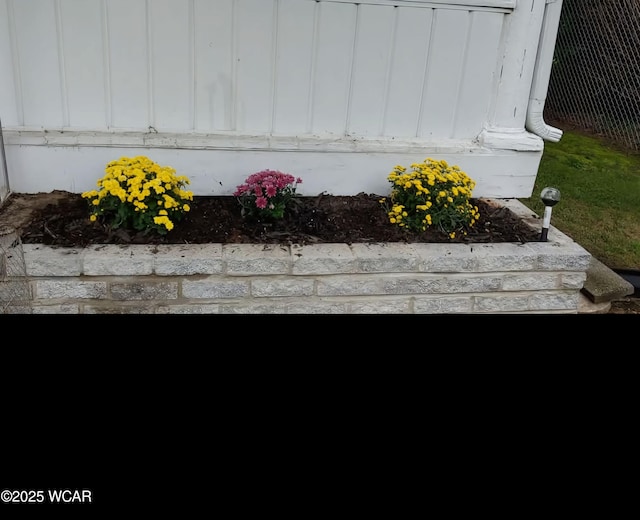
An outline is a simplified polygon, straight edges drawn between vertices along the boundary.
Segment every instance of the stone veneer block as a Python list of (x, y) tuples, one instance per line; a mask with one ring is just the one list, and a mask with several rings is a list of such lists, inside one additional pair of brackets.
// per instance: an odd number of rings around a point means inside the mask
[(154, 258), (154, 271), (156, 275), (171, 276), (209, 275), (222, 273), (222, 244), (192, 244), (187, 245), (164, 245), (158, 246)]
[(357, 271), (357, 261), (350, 247), (346, 244), (339, 244), (335, 244), (295, 245), (291, 246), (291, 252), (293, 260), (293, 275), (352, 273)]
[(526, 295), (502, 295), (488, 296), (474, 296), (474, 312), (485, 312), (489, 313), (504, 312), (524, 312), (529, 310), (529, 297)]
[(263, 277), (251, 281), (251, 294), (255, 297), (295, 297), (310, 296), (314, 294), (315, 281), (311, 278), (293, 278), (295, 279), (280, 277)]
[(391, 275), (385, 275), (384, 277), (371, 275), (364, 275), (356, 277), (345, 275), (323, 277), (317, 281), (317, 292), (319, 296), (357, 296), (394, 294), (388, 292), (389, 285), (386, 280), (395, 278)]
[(365, 272), (385, 272), (389, 273), (398, 272), (413, 272), (419, 269), (420, 258), (413, 247), (402, 243), (355, 243), (351, 245), (351, 249), (356, 259), (360, 271)]
[(245, 276), (267, 274), (289, 274), (291, 270), (291, 254), (288, 246), (273, 244), (224, 244), (222, 251), (222, 255), (223, 261), (226, 267), (226, 274), (232, 276)]
[(502, 276), (494, 276), (490, 275), (477, 275), (459, 276), (449, 275), (444, 277), (440, 285), (440, 292), (443, 294), (466, 293), (472, 293), (495, 292), (501, 290), (502, 280)]
[(414, 309), (414, 313), (421, 314), (436, 314), (459, 313), (470, 313), (473, 309), (473, 300), (471, 296), (463, 297), (457, 297), (440, 296), (436, 297), (416, 297), (413, 304)]
[(587, 278), (587, 273), (583, 272), (578, 272), (574, 273), (565, 273), (561, 274), (560, 279), (560, 287), (564, 289), (582, 289)]
[(153, 273), (154, 260), (155, 256), (154, 251), (156, 246), (144, 245), (99, 245), (88, 247), (83, 258), (83, 274), (90, 276), (132, 276), (149, 275)]
[(79, 304), (56, 304), (54, 305), (42, 305), (34, 306), (32, 310), (32, 314), (69, 314), (74, 315), (79, 313)]
[(412, 295), (419, 294), (438, 294), (442, 292), (443, 277), (441, 276), (427, 274), (423, 275), (417, 274), (405, 275), (385, 276), (381, 281), (382, 289), (382, 293), (391, 295), (406, 294)]
[(350, 304), (350, 313), (357, 314), (380, 314), (380, 313), (388, 315), (395, 314), (411, 314), (410, 303), (409, 298), (399, 299), (378, 298), (380, 299), (372, 300), (352, 301)]
[(503, 291), (519, 291), (534, 290), (557, 289), (559, 284), (559, 276), (553, 272), (545, 272), (541, 273), (529, 272), (531, 273), (505, 275), (503, 279), (502, 288)]
[(201, 299), (234, 298), (247, 298), (250, 294), (250, 280), (228, 280), (223, 277), (212, 277), (195, 281), (187, 280), (182, 281), (182, 296), (186, 298)]
[(258, 303), (258, 304), (247, 301), (247, 302), (228, 304), (220, 304), (220, 314), (285, 314), (287, 311), (287, 307), (285, 302)]
[(423, 243), (418, 244), (412, 244), (413, 248), (419, 256), (422, 262), (421, 271), (424, 272), (443, 273), (450, 272), (476, 272), (478, 260), (476, 253), (475, 255), (468, 244)]
[(131, 314), (156, 314), (155, 305), (142, 305), (138, 304), (134, 305), (126, 305), (128, 304), (116, 305), (112, 303), (105, 305), (84, 305), (84, 314), (100, 314), (111, 315), (124, 314), (122, 315)]
[[(591, 255), (579, 245), (575, 243), (561, 244), (557, 242), (535, 243), (535, 251), (538, 257), (536, 265), (536, 270), (584, 271), (588, 269), (591, 263)], [(525, 247), (532, 248), (528, 243)]]
[(297, 302), (287, 303), (285, 308), (287, 314), (349, 314), (349, 307), (348, 303), (339, 301), (317, 299), (319, 300), (301, 300)]
[(106, 282), (98, 281), (85, 281), (52, 279), (36, 280), (35, 283), (36, 298), (41, 299), (103, 299), (107, 298), (107, 286)]
[(34, 244), (22, 244), (23, 254), (27, 276), (79, 276), (82, 272), (82, 260), (85, 250), (73, 248), (56, 248)]
[(531, 310), (540, 310), (544, 311), (573, 309), (577, 308), (579, 299), (579, 294), (574, 291), (569, 292), (545, 293), (542, 292), (531, 295), (529, 299)]
[(192, 314), (218, 314), (220, 311), (220, 304), (172, 304), (174, 305), (159, 306), (156, 311), (156, 314), (177, 314), (181, 315)]
[(483, 272), (512, 271), (531, 271), (535, 270), (537, 255), (529, 248), (524, 247), (524, 244), (506, 243), (501, 244), (474, 244), (471, 248), (477, 257), (477, 270)]
[(111, 284), (110, 289), (111, 295), (114, 300), (124, 300), (128, 301), (145, 300), (169, 300), (178, 298), (178, 286), (177, 282), (166, 282), (145, 281), (141, 282), (125, 282), (121, 283), (117, 282)]

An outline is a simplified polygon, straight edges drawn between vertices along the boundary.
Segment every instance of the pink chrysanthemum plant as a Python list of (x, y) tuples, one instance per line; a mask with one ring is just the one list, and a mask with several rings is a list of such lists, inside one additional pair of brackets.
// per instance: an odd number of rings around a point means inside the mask
[(267, 169), (250, 175), (243, 184), (239, 185), (234, 193), (242, 207), (242, 215), (260, 220), (267, 220), (282, 219), (291, 199), (295, 196), (297, 184), (302, 183), (302, 179), (289, 174)]

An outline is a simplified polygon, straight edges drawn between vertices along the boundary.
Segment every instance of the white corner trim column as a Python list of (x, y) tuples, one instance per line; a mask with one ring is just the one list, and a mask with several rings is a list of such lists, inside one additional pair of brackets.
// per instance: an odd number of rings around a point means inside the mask
[(545, 145), (540, 137), (527, 131), (525, 127), (529, 100), (536, 63), (539, 43), (545, 10), (546, 0), (520, 0), (512, 13), (505, 15), (505, 29), (501, 43), (500, 60), (497, 66), (494, 92), (487, 123), (478, 140), (482, 146), (497, 149), (511, 149), (523, 151), (541, 151)]

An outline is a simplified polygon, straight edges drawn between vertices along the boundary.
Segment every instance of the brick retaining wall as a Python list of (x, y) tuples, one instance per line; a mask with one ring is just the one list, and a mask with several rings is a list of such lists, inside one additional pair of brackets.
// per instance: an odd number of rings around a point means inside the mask
[(552, 226), (548, 242), (485, 244), (324, 244), (293, 246), (242, 244), (168, 245), (102, 245), (80, 249), (23, 244), (26, 268), (33, 296), (33, 313), (116, 313), (303, 313), (382, 313), (386, 314), (467, 313), (577, 313), (580, 295), (592, 255)]

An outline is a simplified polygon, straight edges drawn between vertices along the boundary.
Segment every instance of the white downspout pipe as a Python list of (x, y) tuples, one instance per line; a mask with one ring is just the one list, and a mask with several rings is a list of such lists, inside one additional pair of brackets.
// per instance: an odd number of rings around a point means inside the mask
[(550, 78), (562, 6), (562, 0), (546, 0), (546, 4), (534, 72), (525, 125), (527, 130), (547, 141), (558, 142), (563, 134), (562, 130), (553, 127), (546, 124), (543, 118), (543, 114)]

